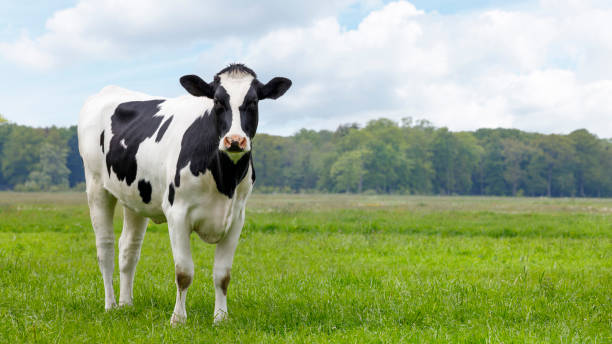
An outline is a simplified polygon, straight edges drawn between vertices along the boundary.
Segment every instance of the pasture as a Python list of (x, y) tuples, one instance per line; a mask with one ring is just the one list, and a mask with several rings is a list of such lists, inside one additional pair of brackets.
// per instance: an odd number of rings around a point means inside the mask
[[(214, 291), (212, 280), (213, 247), (191, 236), (196, 275), (187, 297), (188, 323), (173, 329), (169, 322), (175, 299), (173, 264), (166, 225), (149, 225), (134, 283), (134, 306), (105, 313), (102, 280), (96, 260), (94, 234), (90, 224), (84, 194), (36, 194), (0, 193), (0, 342), (224, 342), (231, 343), (284, 342), (297, 343), (346, 342), (350, 343), (445, 342), (515, 342), (612, 343), (612, 199), (564, 199), (329, 195), (253, 195), (248, 203), (246, 224), (236, 254), (228, 296), (230, 320), (219, 326), (212, 326)], [(118, 210), (114, 229), (120, 233), (121, 221)], [(115, 262), (115, 288), (118, 297), (118, 268)]]

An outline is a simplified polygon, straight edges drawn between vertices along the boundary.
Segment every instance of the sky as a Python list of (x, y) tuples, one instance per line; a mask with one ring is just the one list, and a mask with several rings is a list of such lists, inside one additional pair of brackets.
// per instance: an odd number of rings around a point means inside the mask
[(56, 0), (32, 0), (25, 2), (3, 1), (0, 7), (0, 113), (12, 122), (39, 127), (75, 125), (83, 102), (106, 85), (116, 85), (157, 96), (175, 97), (186, 93), (177, 80), (184, 74), (197, 74), (208, 81), (228, 63), (241, 62), (254, 69), (263, 83), (278, 75), (292, 79), (294, 85), (281, 99), (261, 101), (259, 132), (289, 136), (302, 128), (335, 130), (340, 124), (356, 122), (364, 126), (369, 120), (384, 117), (398, 121), (403, 118), (423, 119), (454, 131), (504, 127), (544, 133), (567, 133), (583, 127), (603, 138), (612, 138), (612, 1), (595, 0), (556, 0), (520, 1), (474, 0), (458, 1), (436, 0), (391, 1), (375, 0), (248, 1), (158, 0)]

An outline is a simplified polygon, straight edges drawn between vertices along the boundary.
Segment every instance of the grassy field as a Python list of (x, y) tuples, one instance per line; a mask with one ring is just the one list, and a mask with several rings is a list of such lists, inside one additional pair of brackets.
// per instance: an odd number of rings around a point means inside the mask
[[(149, 225), (134, 285), (135, 306), (104, 313), (102, 279), (97, 266), (94, 239), (83, 194), (32, 194), (0, 193), (0, 343), (32, 342), (224, 342), (231, 343), (282, 342), (310, 343), (314, 342), (383, 343), (414, 342), (491, 343), (612, 343), (612, 200), (320, 195), (255, 195), (250, 198), (245, 228), (237, 251), (228, 295), (229, 321), (220, 326), (211, 326), (214, 297), (211, 268), (214, 247), (192, 237), (196, 276), (187, 298), (188, 324), (175, 328), (168, 325), (175, 298), (173, 265), (166, 225)], [(118, 233), (122, 223), (118, 215), (114, 226)], [(118, 271), (115, 272), (115, 287), (118, 292)]]

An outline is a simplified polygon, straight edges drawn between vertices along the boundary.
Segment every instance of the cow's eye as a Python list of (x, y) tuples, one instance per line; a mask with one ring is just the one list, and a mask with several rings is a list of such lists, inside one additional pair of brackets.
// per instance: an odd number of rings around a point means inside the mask
[(217, 99), (214, 99), (214, 106), (220, 109), (226, 108), (225, 107), (222, 102)]
[(257, 102), (255, 101), (251, 101), (247, 103), (247, 107), (252, 109), (255, 108), (256, 108), (257, 104)]

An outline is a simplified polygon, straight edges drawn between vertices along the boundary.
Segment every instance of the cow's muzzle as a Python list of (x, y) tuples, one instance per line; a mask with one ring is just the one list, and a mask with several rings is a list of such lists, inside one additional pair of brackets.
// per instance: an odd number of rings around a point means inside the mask
[(247, 138), (243, 136), (239, 135), (232, 135), (230, 136), (226, 136), (223, 140), (223, 144), (226, 151), (231, 152), (244, 152), (247, 146)]

